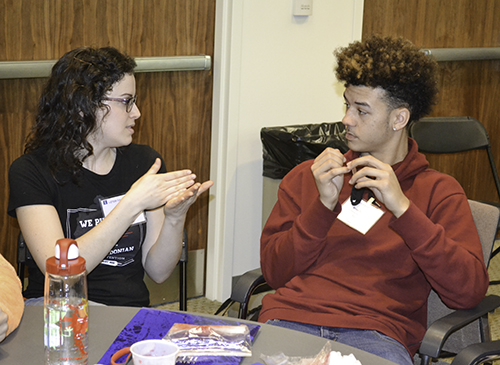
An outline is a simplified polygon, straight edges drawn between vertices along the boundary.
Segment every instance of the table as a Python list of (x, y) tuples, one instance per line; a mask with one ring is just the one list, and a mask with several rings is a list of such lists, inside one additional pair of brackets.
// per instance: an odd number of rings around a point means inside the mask
[[(43, 306), (27, 306), (21, 324), (4, 342), (0, 343), (0, 364), (5, 365), (31, 365), (44, 364), (43, 329)], [(250, 365), (261, 361), (260, 354), (273, 355), (282, 352), (289, 356), (313, 356), (319, 353), (328, 340), (315, 336), (300, 332), (265, 324), (262, 324), (253, 344), (253, 357), (244, 358), (240, 365)], [(89, 306), (89, 365), (96, 364), (122, 330), (138, 311), (140, 308), (104, 306)], [(344, 355), (353, 354), (364, 365), (396, 365), (389, 361), (361, 350), (356, 349), (349, 346), (330, 341), (333, 351), (339, 351)], [(245, 323), (246, 321), (224, 317), (224, 319)], [(214, 316), (204, 314), (199, 316), (210, 318)]]

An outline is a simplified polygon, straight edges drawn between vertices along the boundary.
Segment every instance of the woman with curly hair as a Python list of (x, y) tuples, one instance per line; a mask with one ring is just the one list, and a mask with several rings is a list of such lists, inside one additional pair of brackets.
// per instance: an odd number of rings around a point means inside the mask
[(111, 47), (99, 48), (81, 47), (66, 53), (54, 66), (40, 100), (36, 122), (27, 141), (24, 154), (13, 163), (9, 171), (10, 194), (8, 211), (11, 216), (17, 217), (23, 236), (36, 264), (29, 268), (29, 283), (24, 295), (28, 298), (43, 297), (45, 261), (54, 254), (55, 241), (63, 237), (75, 239), (87, 264), (89, 300), (110, 305), (149, 306), (149, 294), (143, 279), (145, 271), (156, 283), (167, 279), (177, 264), (181, 253), (183, 229), (188, 208), (213, 184), (210, 180), (202, 184), (195, 182), (196, 176), (189, 170), (167, 172), (161, 156), (149, 146), (132, 143), (133, 129), (141, 114), (136, 104), (135, 60)]
[(265, 322), (310, 333), (353, 346), (380, 356), (399, 364), (410, 365), (427, 327), (427, 299), (432, 288), (451, 308), (472, 308), (482, 300), (488, 287), (488, 276), (483, 258), (481, 245), (465, 193), (456, 180), (449, 176), (430, 169), (424, 155), (419, 153), (417, 143), (408, 136), (408, 125), (429, 113), (436, 97), (436, 63), (408, 41), (398, 38), (372, 37), (336, 51), (337, 61), (336, 76), (346, 87), (344, 94), (346, 109), (343, 119), (349, 151), (344, 155), (339, 151), (327, 147), (315, 160), (304, 162), (287, 174), (280, 185), (277, 202), (264, 228), (261, 239), (261, 265), (264, 278), (276, 292), (263, 298), (259, 320)]

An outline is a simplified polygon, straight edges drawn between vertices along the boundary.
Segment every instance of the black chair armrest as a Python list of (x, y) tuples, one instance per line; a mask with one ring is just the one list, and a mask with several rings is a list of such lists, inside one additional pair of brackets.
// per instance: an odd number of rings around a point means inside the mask
[(427, 330), (420, 347), (419, 351), (422, 356), (428, 356), (432, 358), (438, 358), (442, 348), (447, 339), (452, 333), (479, 318), (500, 307), (500, 297), (495, 295), (487, 295), (479, 305), (474, 308), (466, 310), (458, 310), (446, 316), (435, 321)]
[(491, 361), (500, 358), (500, 340), (488, 342), (475, 344), (471, 345), (460, 351), (451, 363), (453, 365), (474, 365), (481, 364), (487, 361)]
[(272, 290), (267, 284), (263, 276), (260, 268), (253, 270), (249, 271), (240, 276), (236, 283), (233, 287), (230, 299), (235, 302), (240, 303), (240, 307), (239, 311), (238, 318), (245, 319), (247, 315), (248, 310), (248, 306), (251, 295), (259, 288), (265, 290)]

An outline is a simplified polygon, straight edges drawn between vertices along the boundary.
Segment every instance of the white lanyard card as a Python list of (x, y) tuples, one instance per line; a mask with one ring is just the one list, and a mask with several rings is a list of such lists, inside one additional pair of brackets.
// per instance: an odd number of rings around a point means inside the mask
[(369, 201), (361, 200), (359, 204), (353, 206), (350, 197), (342, 204), (342, 212), (336, 217), (347, 225), (363, 234), (364, 234), (381, 218), (384, 213), (384, 211), (372, 204), (373, 199), (372, 197)]
[[(124, 195), (114, 197), (105, 199), (100, 199), (100, 201), (101, 207), (105, 218), (111, 212), (123, 197)], [(144, 212), (142, 212), (136, 219), (133, 223), (132, 225), (133, 225), (146, 222), (146, 218)]]

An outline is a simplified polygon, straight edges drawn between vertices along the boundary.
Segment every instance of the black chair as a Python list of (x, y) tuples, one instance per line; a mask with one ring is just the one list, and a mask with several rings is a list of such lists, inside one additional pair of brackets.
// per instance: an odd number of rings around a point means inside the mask
[[(419, 147), (419, 152), (439, 154), (450, 154), (470, 151), (475, 150), (484, 150), (486, 151), (497, 193), (500, 199), (500, 182), (494, 158), (491, 150), (491, 146), (488, 134), (481, 122), (474, 118), (470, 117), (427, 117), (411, 125), (409, 132), (410, 137), (416, 140)], [(493, 252), (492, 258), (500, 251), (500, 247)], [(499, 207), (500, 204), (495, 202), (485, 202)]]
[[(446, 307), (441, 301), (438, 295), (432, 290), (428, 300), (428, 328), (419, 350), (421, 364), (428, 365), (436, 359), (456, 356), (452, 363), (454, 365), (477, 364), (495, 358), (500, 358), (500, 341), (491, 342), (488, 323), (488, 314), (500, 306), (500, 297), (493, 295), (487, 295), (478, 306), (469, 310), (460, 310), (454, 311)], [(500, 211), (497, 207), (477, 201), (469, 200), (475, 223), (481, 240), (485, 262), (489, 263), (500, 216)], [(228, 304), (235, 303), (239, 304), (239, 318), (247, 319), (249, 301), (252, 295), (258, 291), (271, 289), (266, 283), (260, 268), (245, 273), (238, 280), (233, 288)], [(415, 359), (418, 363), (418, 354)]]
[(474, 150), (486, 150), (493, 178), (499, 198), (500, 198), (500, 181), (492, 152), (488, 134), (485, 128), (477, 119), (470, 117), (430, 117), (423, 118), (410, 126), (409, 132), (409, 136), (416, 140), (420, 152), (440, 154), (449, 154), (469, 151)]
[[(500, 199), (500, 182), (496, 166), (492, 152), (488, 134), (481, 122), (474, 118), (470, 117), (427, 117), (411, 125), (409, 132), (410, 137), (416, 140), (419, 147), (419, 152), (439, 154), (450, 154), (470, 151), (475, 150), (484, 150), (486, 151), (497, 193)], [(495, 257), (500, 251), (500, 246), (493, 251), (491, 258)], [(496, 202), (484, 202), (499, 207), (500, 204)], [(492, 285), (500, 284), (499, 280), (489, 282)], [(497, 232), (500, 231), (499, 225)]]
[[(184, 229), (181, 256), (178, 263), (180, 272), (179, 277), (179, 310), (183, 311), (187, 311), (187, 274), (188, 252), (188, 238), (186, 229)], [(23, 238), (22, 233), (19, 233), (18, 237), (17, 262), (17, 273), (24, 287), (26, 265), (36, 265)]]

